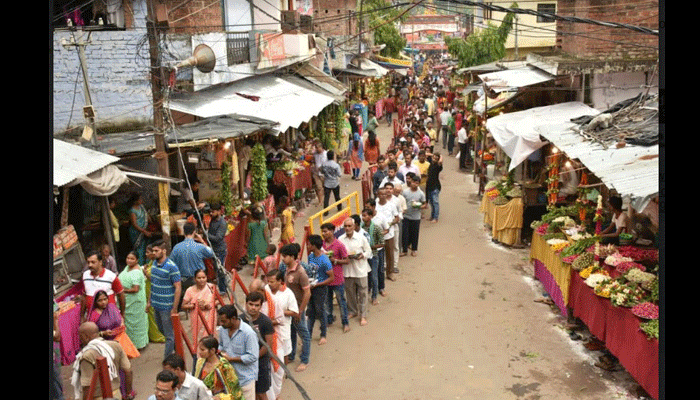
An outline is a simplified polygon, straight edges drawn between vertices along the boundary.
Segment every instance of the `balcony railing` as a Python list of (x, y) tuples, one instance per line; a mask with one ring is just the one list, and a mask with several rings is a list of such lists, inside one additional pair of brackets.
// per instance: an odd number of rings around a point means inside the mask
[[(227, 61), (229, 66), (239, 64), (250, 62), (250, 50), (251, 42), (249, 39), (249, 32), (228, 32), (226, 41), (227, 45)], [(254, 45), (254, 40), (252, 44)]]

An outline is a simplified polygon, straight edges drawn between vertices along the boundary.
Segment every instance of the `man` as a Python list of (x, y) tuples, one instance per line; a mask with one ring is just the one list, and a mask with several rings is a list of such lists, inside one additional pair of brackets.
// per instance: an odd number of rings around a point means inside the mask
[(395, 113), (395, 100), (394, 96), (389, 95), (386, 99), (385, 97), (384, 105), (384, 109), (386, 116), (387, 126), (391, 127), (392, 123), (392, 115), (394, 111)]
[(430, 138), (430, 145), (428, 150), (433, 151), (434, 147), (437, 142), (438, 138), (438, 135), (436, 130), (434, 127), (433, 122), (428, 122), (426, 126), (426, 130), (428, 135)]
[(449, 121), (451, 114), (450, 106), (446, 106), (443, 110), (439, 117), (441, 125), (442, 139), (442, 149), (446, 149), (447, 144), (448, 140), (447, 140), (449, 132)]
[[(384, 241), (384, 235), (388, 229), (388, 225), (384, 219), (378, 218), (376, 223), (373, 219), (374, 217), (374, 211), (369, 208), (364, 208), (361, 216), (362, 222), (361, 227), (370, 234), (370, 245), (373, 254), (371, 259), (369, 260), (371, 271), (368, 277), (372, 304), (377, 306), (378, 302), (377, 297), (379, 289), (379, 256), (383, 257)], [(380, 223), (383, 225), (376, 225)], [(380, 249), (382, 252), (380, 255)]]
[(369, 243), (363, 234), (356, 232), (355, 222), (353, 218), (347, 218), (343, 224), (345, 233), (337, 239), (347, 248), (348, 257), (339, 261), (343, 266), (346, 294), (348, 301), (348, 318), (352, 318), (359, 315), (360, 319), (360, 325), (363, 326), (367, 324), (367, 298), (368, 290), (367, 275), (372, 271), (368, 261), (372, 256), (372, 251)]
[[(342, 170), (338, 163), (334, 159), (334, 151), (330, 150), (326, 152), (327, 160), (321, 166), (319, 170), (323, 180), (324, 194), (324, 209), (328, 207), (331, 192), (332, 192), (336, 201), (340, 200), (340, 178), (342, 175)], [(342, 205), (338, 203), (337, 207), (338, 211), (342, 211)], [(324, 215), (328, 215), (327, 211)]]
[(88, 268), (83, 272), (81, 284), (82, 284), (82, 291), (85, 296), (81, 304), (81, 317), (84, 322), (86, 319), (86, 313), (91, 310), (94, 298), (94, 294), (102, 289), (107, 293), (110, 302), (116, 304), (116, 298), (119, 302), (120, 311), (123, 317), (125, 312), (126, 300), (123, 287), (116, 273), (104, 268), (102, 261), (102, 254), (97, 251), (90, 251), (87, 256), (86, 260)]
[(259, 347), (257, 335), (251, 326), (244, 322), (238, 317), (238, 313), (234, 305), (223, 305), (218, 311), (219, 325), (217, 328), (217, 332), (219, 339), (219, 347), (220, 355), (228, 360), (233, 366), (236, 372), (243, 395), (245, 400), (256, 400), (255, 384), (258, 377), (259, 365), (258, 367)]
[(276, 343), (275, 333), (271, 319), (261, 311), (265, 298), (263, 294), (256, 290), (249, 293), (246, 297), (246, 301), (245, 305), (248, 318), (244, 317), (243, 321), (254, 328), (265, 341), (259, 341), (258, 376), (255, 385), (256, 400), (268, 400), (267, 393), (271, 386), (271, 357), (268, 351), (268, 346), (272, 349), (276, 349)]
[(292, 350), (288, 358), (290, 362), (294, 360), (296, 349), (296, 337), (297, 333), (301, 336), (302, 342), (302, 348), (300, 356), (300, 362), (295, 371), (300, 372), (305, 370), (309, 363), (310, 351), (310, 335), (308, 329), (308, 324), (306, 314), (306, 308), (311, 297), (310, 282), (306, 271), (300, 264), (298, 257), (300, 249), (298, 244), (294, 243), (290, 243), (282, 247), (280, 250), (282, 261), (286, 267), (285, 278), (285, 285), (293, 292), (298, 305), (298, 315), (292, 319), (291, 334), (292, 346)]
[(405, 182), (397, 176), (398, 170), (397, 163), (392, 161), (388, 163), (387, 175), (381, 181), (379, 186), (384, 187), (388, 183), (392, 183), (393, 185), (402, 184)]
[(207, 236), (211, 245), (213, 251), (220, 263), (220, 268), (215, 265), (215, 267), (217, 274), (217, 280), (219, 292), (223, 294), (227, 293), (227, 288), (226, 275), (224, 267), (227, 254), (227, 244), (225, 238), (228, 231), (228, 224), (222, 215), (221, 203), (215, 202), (211, 204), (210, 216), (211, 218), (207, 232)]
[(177, 391), (177, 387), (180, 381), (180, 380), (176, 374), (170, 370), (162, 370), (156, 377), (156, 381), (155, 394), (150, 396), (147, 400), (184, 400)]
[(431, 163), (427, 158), (427, 154), (425, 150), (420, 150), (417, 161), (414, 161), (414, 165), (417, 167), (419, 172), (418, 175), (420, 178), (420, 186), (424, 189), (428, 178), (427, 174)]
[(421, 179), (411, 172), (408, 176), (409, 187), (402, 192), (408, 206), (404, 213), (402, 242), (403, 248), (403, 253), (406, 253), (410, 243), (411, 251), (411, 256), (417, 256), (417, 250), (421, 217), (421, 209), (427, 208), (426, 198), (422, 190), (418, 186)]
[(319, 235), (309, 235), (308, 240), (309, 251), (308, 258), (308, 263), (317, 265), (317, 276), (311, 283), (311, 297), (307, 315), (309, 319), (308, 323), (309, 335), (312, 336), (313, 332), (313, 328), (316, 319), (320, 319), (321, 327), (319, 345), (324, 345), (327, 341), (326, 337), (327, 331), (327, 312), (326, 308), (328, 293), (328, 285), (333, 282), (334, 278), (333, 267), (327, 255), (323, 253), (323, 238)]
[(74, 392), (74, 398), (86, 400), (90, 398), (97, 400), (101, 400), (103, 396), (100, 378), (96, 379), (96, 386), (91, 398), (89, 391), (93, 377), (97, 367), (97, 358), (103, 356), (106, 360), (112, 393), (104, 398), (121, 398), (120, 386), (121, 384), (119, 371), (123, 372), (125, 388), (129, 394), (124, 400), (130, 400), (136, 398), (132, 385), (133, 378), (130, 362), (119, 342), (111, 340), (104, 340), (100, 335), (99, 329), (95, 323), (90, 321), (81, 323), (78, 329), (79, 339), (83, 347), (77, 355), (73, 365), (73, 374), (71, 380)]
[(377, 168), (372, 177), (372, 196), (376, 197), (377, 190), (380, 184), (383, 179), (387, 174), (388, 167), (387, 158), (384, 154), (380, 154), (377, 159)]
[[(412, 151), (404, 151), (404, 157), (405, 163), (399, 167), (397, 173), (402, 173), (405, 179), (408, 173), (413, 173), (420, 176), (420, 171), (418, 166), (414, 165), (413, 160), (414, 159)], [(395, 187), (398, 184), (395, 182), (393, 182)]]
[(469, 151), (467, 144), (468, 139), (466, 129), (466, 120), (463, 120), (460, 128), (457, 133), (457, 139), (460, 151), (459, 158), (459, 169), (461, 170), (467, 168), (466, 162)]
[(438, 222), (439, 216), (439, 194), (441, 190), (441, 184), (439, 178), (439, 174), (443, 168), (443, 162), (442, 157), (438, 151), (432, 155), (432, 161), (428, 170), (426, 185), (426, 202), (431, 205), (431, 216), (429, 221), (434, 223)]
[(456, 132), (456, 120), (457, 112), (453, 110), (448, 120), (447, 124), (448, 130), (447, 145), (448, 155), (453, 155), (454, 143), (455, 136)]
[(178, 353), (172, 353), (165, 358), (162, 362), (163, 371), (169, 371), (177, 376), (177, 384), (175, 388), (177, 391), (177, 396), (183, 400), (212, 400), (212, 393), (202, 381), (196, 378), (187, 371), (184, 359)]
[(345, 283), (342, 265), (337, 260), (347, 258), (347, 251), (345, 247), (335, 236), (335, 226), (331, 223), (325, 223), (320, 226), (323, 242), (322, 247), (328, 256), (333, 268), (334, 280), (329, 284), (327, 309), (328, 315), (328, 326), (334, 322), (333, 309), (333, 294), (335, 294), (339, 307), (339, 312), (341, 315), (341, 321), (344, 333), (350, 330), (349, 326), (347, 306), (345, 295)]
[(394, 257), (393, 273), (398, 273), (398, 267), (399, 257), (406, 255), (406, 252), (401, 252), (403, 231), (402, 228), (404, 216), (407, 209), (407, 204), (404, 196), (403, 195), (403, 185), (396, 185), (391, 188), (391, 195), (390, 200), (394, 203), (398, 210), (401, 223), (397, 227), (396, 240), (394, 246), (394, 252), (400, 256), (398, 257)]
[(327, 160), (327, 151), (323, 148), (323, 144), (317, 139), (314, 144), (314, 162), (313, 173), (312, 177), (315, 183), (314, 187), (317, 193), (318, 204), (322, 204), (322, 193), (324, 193), (323, 187), (323, 176), (320, 172), (320, 168)]
[(384, 242), (386, 279), (393, 281), (395, 281), (393, 269), (395, 253), (394, 255), (397, 226), (399, 224), (400, 218), (398, 210), (394, 202), (390, 201), (391, 195), (387, 192), (389, 191), (388, 187), (381, 187), (379, 191), (378, 201), (376, 203), (375, 210), (376, 214), (386, 220), (389, 226), (388, 232), (384, 236)]
[[(200, 269), (207, 271), (203, 260), (216, 257), (212, 249), (207, 244), (199, 233), (196, 232), (196, 228), (194, 224), (190, 222), (186, 222), (183, 227), (183, 231), (185, 239), (174, 246), (169, 259), (178, 267), (182, 281), (182, 295), (184, 296), (185, 291), (191, 286), (195, 284), (194, 276), (196, 271)], [(181, 304), (182, 297), (178, 300)]]
[(164, 358), (174, 351), (174, 333), (172, 324), (171, 315), (178, 313), (178, 304), (177, 299), (180, 299), (182, 291), (180, 272), (176, 265), (167, 257), (165, 243), (162, 239), (152, 243), (153, 265), (151, 268), (151, 295), (148, 301), (147, 309), (152, 308), (157, 327), (166, 338), (164, 354)]
[[(292, 348), (291, 343), (291, 329), (292, 319), (298, 315), (298, 308), (295, 297), (291, 291), (284, 286), (284, 273), (278, 269), (271, 269), (266, 273), (267, 283), (264, 290), (273, 297), (276, 310), (276, 314), (282, 314), (282, 316), (273, 320), (273, 324), (278, 342), (278, 358), (283, 360), (286, 365), (288, 362), (288, 356), (291, 352)], [(273, 366), (271, 388), (268, 397), (274, 399), (278, 397), (282, 389), (285, 374), (284, 369), (280, 366), (275, 366), (273, 361)]]

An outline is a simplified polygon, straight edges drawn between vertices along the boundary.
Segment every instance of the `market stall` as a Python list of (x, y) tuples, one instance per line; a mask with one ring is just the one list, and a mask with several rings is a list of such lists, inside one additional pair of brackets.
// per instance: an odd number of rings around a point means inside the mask
[(273, 183), (280, 185), (284, 185), (286, 188), (290, 199), (300, 198), (302, 193), (308, 189), (313, 187), (312, 183), (311, 172), (312, 165), (305, 161), (286, 161), (276, 166), (273, 173)]
[(480, 205), (479, 211), (484, 214), (484, 224), (490, 228), (492, 237), (494, 240), (507, 245), (519, 245), (521, 237), (524, 204), (521, 189), (506, 179), (507, 180), (494, 180), (488, 183)]

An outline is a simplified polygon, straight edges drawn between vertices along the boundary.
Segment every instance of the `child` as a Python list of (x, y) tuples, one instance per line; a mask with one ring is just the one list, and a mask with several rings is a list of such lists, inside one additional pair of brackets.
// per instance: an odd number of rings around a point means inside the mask
[(269, 271), (275, 268), (276, 268), (276, 257), (275, 255), (277, 251), (277, 245), (270, 243), (267, 248), (267, 253), (268, 255), (263, 259), (263, 263), (267, 271)]
[(284, 209), (282, 211), (277, 213), (280, 215), (281, 223), (281, 231), (280, 242), (284, 245), (295, 242), (294, 231), (294, 223), (293, 221), (296, 213), (294, 208), (286, 195), (280, 198), (280, 209)]

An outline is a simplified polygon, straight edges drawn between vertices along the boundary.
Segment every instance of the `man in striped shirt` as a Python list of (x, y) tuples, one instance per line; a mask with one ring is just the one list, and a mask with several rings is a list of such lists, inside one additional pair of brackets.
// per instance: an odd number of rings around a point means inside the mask
[(94, 294), (100, 290), (104, 290), (107, 294), (110, 302), (116, 304), (118, 298), (120, 311), (123, 317), (125, 311), (126, 303), (125, 295), (123, 291), (123, 287), (116, 273), (104, 267), (102, 254), (97, 251), (90, 251), (86, 258), (87, 268), (83, 273), (81, 282), (85, 296), (84, 300), (81, 304), (81, 316), (85, 316), (85, 312), (89, 313), (92, 308)]
[(164, 241), (160, 240), (152, 244), (152, 250), (154, 258), (154, 263), (151, 269), (151, 294), (148, 304), (148, 308), (153, 307), (155, 320), (158, 328), (166, 338), (164, 358), (174, 351), (174, 336), (171, 315), (178, 313), (178, 303), (176, 299), (180, 299), (181, 289), (181, 276), (178, 268), (167, 256), (167, 249)]

